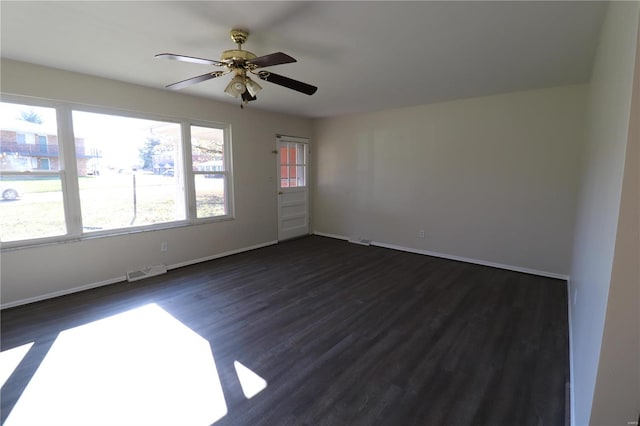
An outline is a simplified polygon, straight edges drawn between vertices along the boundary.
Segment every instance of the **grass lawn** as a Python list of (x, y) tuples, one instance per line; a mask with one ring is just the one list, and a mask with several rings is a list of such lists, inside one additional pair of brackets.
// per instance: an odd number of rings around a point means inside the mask
[[(118, 174), (95, 177), (79, 177), (80, 197), (84, 232), (148, 225), (185, 219), (184, 197), (173, 177), (141, 173), (135, 176), (135, 209), (134, 205), (134, 175)], [(47, 179), (1, 179), (0, 184), (4, 188), (13, 187), (21, 193), (21, 199), (13, 201), (0, 201), (0, 241), (11, 241), (67, 234), (60, 179), (54, 178)], [(225, 214), (224, 197), (224, 187), (220, 179), (206, 179), (202, 176), (196, 176), (198, 192), (196, 199), (198, 217), (218, 216)]]

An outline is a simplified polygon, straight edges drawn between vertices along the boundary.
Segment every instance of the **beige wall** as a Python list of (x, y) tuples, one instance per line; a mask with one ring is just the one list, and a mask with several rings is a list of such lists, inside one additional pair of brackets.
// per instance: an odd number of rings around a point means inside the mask
[[(2, 59), (0, 86), (3, 92), (155, 114), (165, 116), (231, 123), (236, 219), (217, 223), (45, 246), (27, 249), (3, 252), (1, 256), (2, 303), (6, 304), (121, 278), (127, 270), (162, 263), (172, 265), (212, 256), (221, 253), (277, 240), (275, 158), (271, 151), (275, 149), (275, 137), (277, 133), (309, 137), (311, 132), (311, 120), (266, 112), (250, 108), (241, 109), (237, 106), (162, 90), (154, 89)], [(162, 241), (168, 241), (169, 251), (162, 254), (159, 246)]]
[(637, 419), (640, 411), (640, 32), (638, 32), (636, 48), (636, 60), (628, 142), (626, 151), (618, 225), (601, 350), (592, 408), (591, 425), (627, 425)]
[[(569, 271), (579, 154), (583, 136), (586, 86), (570, 86), (485, 97), (315, 121), (313, 150), (315, 160), (313, 223), (316, 232), (371, 239), (377, 242), (565, 276)], [(425, 238), (418, 238), (419, 229), (425, 229)]]
[[(633, 218), (638, 192), (633, 180), (637, 178), (637, 141), (628, 144), (632, 87), (640, 2), (611, 2), (603, 27), (590, 84), (586, 133), (586, 146), (581, 177), (571, 273), (571, 308), (573, 393), (575, 414), (573, 420), (575, 425), (624, 425), (637, 419), (640, 402), (638, 391), (638, 366), (640, 350), (637, 346), (638, 338), (638, 285), (637, 274), (638, 256), (637, 239), (638, 217)], [(636, 157), (628, 158), (625, 166), (625, 153)]]

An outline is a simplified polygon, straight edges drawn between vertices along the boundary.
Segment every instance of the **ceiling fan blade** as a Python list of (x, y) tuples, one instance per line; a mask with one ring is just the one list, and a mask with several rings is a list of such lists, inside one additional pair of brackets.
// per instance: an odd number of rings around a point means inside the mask
[(155, 58), (163, 58), (175, 60), (179, 61), (195, 63), (207, 65), (224, 66), (228, 65), (226, 63), (214, 60), (181, 55), (170, 53), (162, 53), (155, 55)]
[(303, 93), (308, 95), (312, 95), (317, 91), (317, 87), (280, 75), (276, 74), (266, 71), (262, 71), (258, 73), (260, 79)]
[(256, 96), (251, 96), (248, 91), (244, 91), (241, 96), (243, 100), (243, 101), (248, 102), (253, 101), (257, 99)]
[(294, 58), (286, 54), (281, 52), (271, 54), (262, 56), (248, 61), (251, 64), (255, 65), (256, 68), (266, 67), (271, 66), (289, 63), (298, 62)]
[(212, 72), (201, 75), (168, 85), (165, 87), (175, 90), (181, 89), (188, 86), (208, 80), (214, 78), (215, 78), (227, 73), (222, 71), (215, 71), (217, 72)]

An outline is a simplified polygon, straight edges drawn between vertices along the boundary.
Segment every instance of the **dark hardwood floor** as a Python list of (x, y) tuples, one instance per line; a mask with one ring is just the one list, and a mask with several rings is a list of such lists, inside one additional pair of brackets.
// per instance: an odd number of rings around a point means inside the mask
[[(568, 345), (566, 284), (562, 281), (375, 247), (366, 247), (332, 239), (312, 236), (172, 271), (168, 274), (132, 283), (121, 283), (2, 311), (2, 351), (30, 342), (35, 344), (2, 389), (1, 407), (3, 423), (60, 332), (153, 302), (210, 342), (229, 411), (216, 425), (565, 425), (565, 384), (568, 380)], [(240, 360), (269, 382), (267, 388), (249, 400), (243, 396), (232, 362)]]

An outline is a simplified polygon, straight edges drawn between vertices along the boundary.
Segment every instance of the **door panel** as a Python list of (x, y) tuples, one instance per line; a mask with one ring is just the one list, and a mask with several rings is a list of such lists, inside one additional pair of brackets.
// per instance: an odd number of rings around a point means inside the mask
[(280, 241), (309, 234), (309, 202), (308, 179), (308, 169), (309, 147), (307, 139), (284, 137), (277, 137), (278, 153), (278, 240)]

